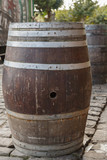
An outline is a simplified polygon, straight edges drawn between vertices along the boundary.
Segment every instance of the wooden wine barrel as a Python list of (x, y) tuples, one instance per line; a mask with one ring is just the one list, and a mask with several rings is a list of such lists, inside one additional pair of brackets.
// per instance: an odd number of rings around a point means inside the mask
[(86, 38), (84, 26), (82, 23), (50, 23), (15, 23), (10, 25), (7, 45), (6, 58), (4, 63), (3, 82), (3, 89), (5, 104), (14, 142), (16, 149), (26, 154), (35, 156), (52, 157), (68, 154), (78, 149), (82, 146), (85, 127), (88, 109), (90, 104), (91, 86), (90, 64), (88, 56), (88, 50), (86, 44)]
[(88, 45), (89, 54), (92, 68), (92, 72), (93, 84), (99, 84), (106, 83), (107, 81), (107, 25), (86, 25), (86, 33), (87, 37)]

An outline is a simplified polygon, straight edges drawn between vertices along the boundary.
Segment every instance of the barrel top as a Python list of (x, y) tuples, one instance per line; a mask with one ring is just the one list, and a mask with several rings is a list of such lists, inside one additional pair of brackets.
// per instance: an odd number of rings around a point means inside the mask
[(85, 29), (88, 30), (103, 29), (107, 30), (107, 25), (105, 24), (87, 24), (86, 26), (85, 24)]
[(19, 29), (42, 29), (49, 28), (47, 29), (51, 28), (55, 29), (62, 28), (69, 28), (67, 29), (71, 28), (69, 29), (78, 28), (84, 28), (84, 24), (83, 23), (73, 22), (34, 22), (30, 23), (11, 23), (9, 27), (9, 28), (14, 29), (14, 28)]

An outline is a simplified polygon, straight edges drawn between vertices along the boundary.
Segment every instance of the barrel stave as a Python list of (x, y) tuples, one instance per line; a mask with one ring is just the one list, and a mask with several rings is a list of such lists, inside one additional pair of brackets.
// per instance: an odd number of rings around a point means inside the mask
[[(13, 135), (14, 138), (19, 140), (19, 141), (34, 145), (56, 145), (60, 144), (64, 145), (64, 143), (71, 143), (77, 139), (78, 139), (84, 136), (84, 132), (86, 115), (84, 114), (81, 116), (77, 116), (70, 119), (54, 120), (45, 120), (37, 121), (27, 120), (15, 118), (11, 116), (9, 116), (9, 123), (11, 127)], [(79, 123), (78, 121), (79, 118)], [(71, 127), (74, 126), (73, 128)], [(75, 127), (74, 125), (75, 123)], [(20, 129), (20, 133), (19, 131)]]
[[(77, 71), (37, 71), (29, 70), (31, 71), (10, 68), (5, 75), (4, 79), (7, 79), (7, 82), (5, 82), (4, 91), (5, 102), (8, 109), (12, 110), (16, 112), (28, 114), (55, 114), (62, 113), (71, 112), (83, 109), (89, 106), (89, 100), (86, 98), (90, 96), (90, 86), (91, 86), (89, 73), (90, 75), (90, 69), (85, 69)], [(51, 91), (56, 93), (56, 97), (51, 99), (50, 95)], [(8, 85), (9, 83), (10, 82), (11, 85)], [(9, 98), (10, 96), (11, 94), (11, 99)], [(12, 81), (13, 84), (11, 84)]]
[(35, 63), (52, 64), (64, 64), (77, 63), (81, 63), (89, 61), (89, 59), (88, 54), (86, 54), (88, 51), (86, 46), (80, 46), (82, 47), (77, 47), (59, 48), (27, 48), (29, 49), (23, 48), (15, 47), (7, 47), (7, 53), (9, 54), (6, 54), (6, 60), (15, 62), (30, 63)]

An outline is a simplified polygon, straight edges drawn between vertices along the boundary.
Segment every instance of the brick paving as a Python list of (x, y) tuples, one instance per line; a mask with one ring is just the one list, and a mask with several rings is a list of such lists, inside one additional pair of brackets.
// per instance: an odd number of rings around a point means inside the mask
[[(97, 107), (101, 109), (102, 109), (101, 114), (100, 112), (99, 121), (98, 119), (97, 124), (95, 128), (95, 133), (92, 135), (91, 140), (87, 147), (85, 148), (85, 152), (83, 156), (83, 160), (107, 160), (107, 84), (105, 85), (98, 85), (93, 87), (93, 91), (91, 103), (91, 108), (94, 107), (94, 108)], [(89, 134), (88, 136), (90, 136)]]
[[(107, 160), (107, 106), (106, 108), (107, 102), (107, 84), (103, 85), (97, 85), (93, 86), (92, 95), (91, 99), (90, 108), (88, 114), (85, 132), (84, 139), (84, 145), (82, 149), (77, 152), (73, 153), (73, 154), (57, 158), (40, 158), (28, 157), (28, 156), (21, 153), (16, 150), (15, 150), (14, 146), (12, 142), (12, 137), (8, 122), (7, 120), (2, 91), (2, 71), (3, 65), (0, 65), (0, 160), (81, 160), (79, 159), (86, 160)], [(81, 158), (82, 156), (83, 154), (83, 158)]]

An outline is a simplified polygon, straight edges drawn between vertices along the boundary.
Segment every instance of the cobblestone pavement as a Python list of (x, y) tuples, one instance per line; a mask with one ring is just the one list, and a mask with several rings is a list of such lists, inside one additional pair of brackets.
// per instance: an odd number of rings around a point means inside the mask
[[(10, 131), (6, 115), (3, 96), (2, 91), (2, 71), (3, 65), (0, 65), (0, 160), (78, 160), (82, 159), (85, 160), (107, 160), (107, 106), (106, 108), (107, 100), (107, 84), (105, 85), (97, 85), (93, 86), (92, 96), (91, 99), (90, 108), (88, 114), (87, 122), (85, 131), (84, 140), (84, 147), (80, 150), (79, 151), (74, 153), (71, 155), (61, 157), (57, 158), (37, 158), (29, 157), (15, 150), (14, 146), (12, 142), (12, 138), (11, 131)], [(80, 157), (83, 155), (83, 158)]]

